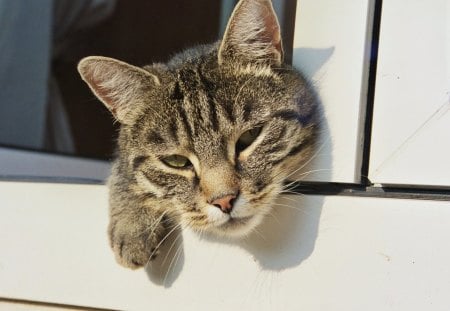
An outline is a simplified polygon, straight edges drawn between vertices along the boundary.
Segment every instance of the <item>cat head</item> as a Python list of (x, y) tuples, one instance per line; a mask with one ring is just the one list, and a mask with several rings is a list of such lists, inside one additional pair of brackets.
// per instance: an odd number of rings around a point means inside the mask
[(230, 236), (239, 236), (249, 233), (270, 211), (272, 204), (283, 188), (283, 181), (307, 159), (313, 147), (316, 124), (316, 101), (308, 85), (299, 73), (283, 63), (283, 52), (278, 21), (269, 0), (241, 0), (233, 12), (222, 40), (215, 44), (195, 47), (177, 55), (166, 64), (155, 64), (141, 68), (113, 59), (102, 57), (88, 57), (82, 60), (77, 68), (91, 89), (122, 125), (118, 142), (119, 155), (116, 164), (116, 178), (126, 178), (133, 186), (122, 190), (134, 189), (154, 198), (187, 226), (202, 231), (213, 232)]

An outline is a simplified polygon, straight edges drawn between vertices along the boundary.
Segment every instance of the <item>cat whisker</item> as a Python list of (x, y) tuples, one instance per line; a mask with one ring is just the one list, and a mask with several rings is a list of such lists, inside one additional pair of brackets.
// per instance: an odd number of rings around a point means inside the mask
[(284, 195), (283, 200), (287, 200), (295, 203), (298, 203), (298, 200), (285, 196)]
[(268, 242), (267, 240), (260, 231), (255, 228), (254, 229), (253, 227), (252, 232), (254, 232), (263, 240), (267, 243)]
[(171, 252), (173, 247), (175, 246), (182, 235), (182, 233), (181, 231), (173, 241), (170, 247), (167, 251), (164, 259), (162, 263), (162, 265), (164, 265), (168, 257)]
[[(284, 195), (282, 194), (291, 195), (303, 196), (306, 194), (296, 192), (294, 191), (290, 191), (293, 189), (284, 189), (284, 190), (279, 193), (279, 194)], [(286, 198), (288, 197), (284, 197), (282, 198)]]
[[(313, 158), (310, 158), (308, 162), (304, 163), (298, 168), (297, 168), (293, 171), (289, 171), (288, 167), (284, 170), (282, 170), (273, 176), (274, 180), (275, 179), (279, 177), (281, 182), (286, 180), (293, 175), (297, 174), (302, 169), (311, 161), (313, 160)], [(313, 155), (314, 158), (324, 155), (327, 153), (320, 153), (318, 152)], [(331, 168), (329, 169), (323, 169), (326, 170), (331, 170), (329, 171), (333, 170)]]
[(285, 204), (274, 203), (273, 205), (277, 206), (290, 208), (298, 211), (303, 213), (304, 214), (308, 216), (311, 216), (311, 214), (305, 211), (299, 207), (297, 206), (293, 206)]
[(298, 175), (298, 176), (302, 176), (304, 178), (299, 178), (295, 180), (290, 181), (289, 183), (284, 185), (283, 187), (289, 188), (290, 186), (294, 185), (298, 182), (302, 181), (306, 177), (313, 173), (325, 171), (332, 171), (332, 169), (314, 169), (316, 170), (312, 170), (304, 172)]
[[(328, 169), (326, 168), (324, 169), (319, 169), (311, 170), (304, 172), (301, 173), (297, 176), (302, 176), (311, 174), (312, 173), (324, 171), (330, 171), (333, 169), (329, 168)], [(301, 180), (303, 179), (299, 179), (297, 180)]]
[(282, 225), (281, 221), (277, 218), (273, 212), (269, 212), (268, 215), (275, 219), (276, 222), (280, 225)]
[(324, 141), (312, 156), (304, 163), (298, 168), (286, 176), (285, 177), (286, 180), (288, 178), (299, 171), (309, 164), (310, 162), (316, 158), (321, 150), (325, 147), (326, 143), (326, 141)]
[(150, 255), (146, 265), (152, 260), (152, 258), (158, 250), (159, 248), (166, 239), (176, 230), (180, 228), (181, 228), (182, 225), (181, 224), (177, 224), (164, 236), (154, 249)]
[(138, 234), (141, 235), (146, 234), (150, 231), (151, 232), (147, 235), (153, 235), (156, 229), (160, 224), (162, 220), (167, 213), (167, 211), (165, 211), (157, 218), (159, 219), (155, 220), (153, 224)]
[[(163, 284), (166, 284), (167, 278), (169, 275), (172, 268), (172, 267), (176, 267), (177, 264), (182, 252), (182, 245), (180, 244), (177, 249), (170, 263), (169, 262), (169, 267), (168, 267), (164, 277)], [(181, 236), (181, 235), (182, 234), (178, 235)]]
[[(169, 249), (167, 250), (166, 255), (162, 263), (162, 265), (164, 265), (167, 259), (173, 248), (177, 243), (178, 241), (182, 236), (182, 235), (186, 228), (191, 222), (189, 222), (184, 228), (182, 224), (180, 224), (176, 227), (182, 228), (181, 229), (177, 236), (172, 243)], [(177, 250), (174, 256), (177, 254), (178, 250)], [(172, 260), (170, 264), (169, 265), (169, 269), (172, 262)], [(179, 245), (178, 249), (182, 246), (180, 245)], [(170, 234), (169, 232), (168, 235)]]
[(305, 195), (301, 193), (295, 191), (296, 187), (294, 185), (293, 187), (284, 189), (279, 193), (281, 194), (298, 195)]

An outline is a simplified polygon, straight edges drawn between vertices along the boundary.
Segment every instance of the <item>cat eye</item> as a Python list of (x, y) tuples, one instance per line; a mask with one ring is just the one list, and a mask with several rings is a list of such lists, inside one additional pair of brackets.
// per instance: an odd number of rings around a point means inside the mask
[(183, 156), (179, 155), (173, 155), (162, 158), (160, 160), (168, 166), (174, 168), (183, 169), (192, 167), (192, 163), (189, 160), (189, 159)]
[(261, 132), (261, 127), (257, 127), (257, 128), (252, 129), (245, 132), (240, 136), (236, 144), (236, 147), (237, 153), (242, 151), (248, 147), (254, 142)]

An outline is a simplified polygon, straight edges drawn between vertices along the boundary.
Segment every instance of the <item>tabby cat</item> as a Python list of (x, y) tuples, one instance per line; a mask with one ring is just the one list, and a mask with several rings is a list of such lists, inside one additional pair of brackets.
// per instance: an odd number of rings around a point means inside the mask
[(199, 231), (234, 237), (240, 237), (249, 234), (269, 212), (272, 204), (282, 190), (285, 179), (309, 157), (314, 145), (317, 124), (315, 96), (304, 77), (290, 66), (283, 63), (283, 53), (279, 25), (270, 0), (241, 0), (232, 14), (222, 40), (214, 44), (198, 46), (178, 54), (165, 64), (158, 63), (139, 68), (115, 59), (96, 56), (84, 58), (79, 64), (78, 69), (83, 79), (121, 125), (118, 141), (118, 156), (114, 162), (109, 182), (110, 196), (110, 214), (109, 235), (111, 246), (119, 263), (130, 268), (143, 267), (158, 253), (158, 247), (177, 225)]

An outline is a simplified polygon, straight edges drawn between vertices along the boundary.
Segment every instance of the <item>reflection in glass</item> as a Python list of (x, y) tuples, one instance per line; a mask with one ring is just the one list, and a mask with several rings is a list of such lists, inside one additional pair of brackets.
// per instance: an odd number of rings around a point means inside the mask
[[(113, 57), (139, 66), (158, 61), (165, 62), (173, 54), (195, 44), (213, 42), (217, 40), (237, 0), (212, 1), (208, 0), (184, 1), (128, 0), (41, 0), (37, 1), (17, 0), (0, 0), (0, 146), (29, 149), (96, 158), (111, 158), (117, 129), (109, 113), (94, 97), (79, 77), (75, 67), (80, 59), (89, 55), (99, 55)], [(286, 56), (290, 57), (290, 51), (296, 0), (273, 0), (283, 30)]]

